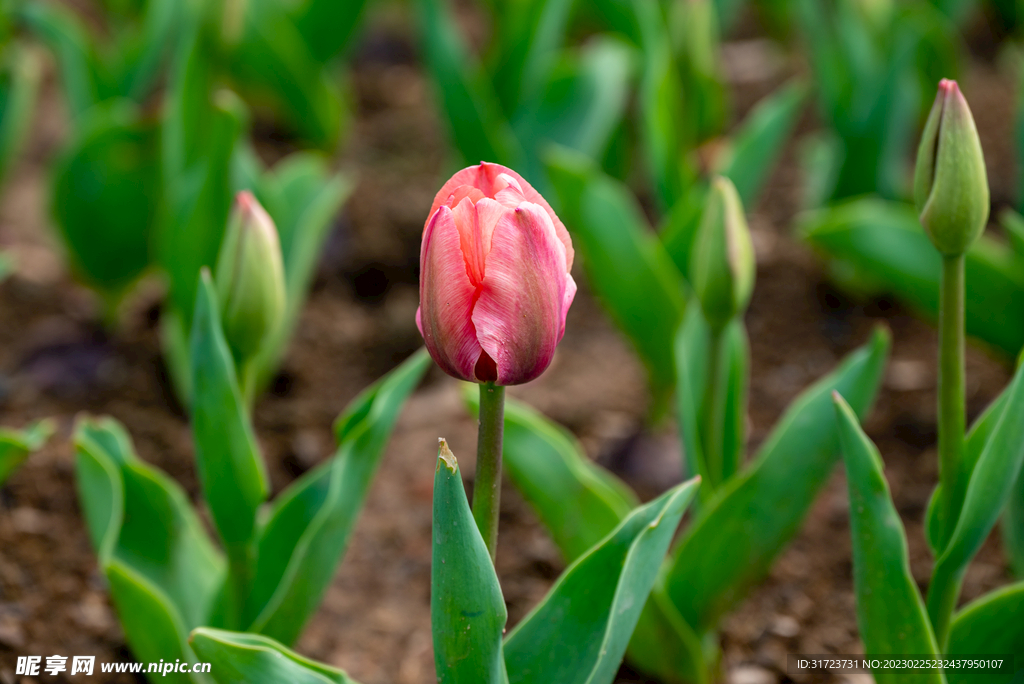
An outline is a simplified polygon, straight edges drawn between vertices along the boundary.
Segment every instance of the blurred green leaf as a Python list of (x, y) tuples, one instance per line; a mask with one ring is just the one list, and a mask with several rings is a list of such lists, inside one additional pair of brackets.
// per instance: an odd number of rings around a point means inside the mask
[(0, 428), (0, 485), (25, 461), (30, 454), (43, 446), (56, 429), (52, 420), (42, 420), (22, 430), (16, 430)]
[(12, 256), (4, 252), (0, 251), (0, 283), (7, 279), (16, 269), (15, 261)]
[(582, 256), (590, 283), (612, 317), (634, 344), (647, 368), (654, 397), (654, 414), (663, 411), (675, 381), (673, 341), (686, 309), (683, 282), (661, 244), (649, 229), (635, 200), (625, 187), (602, 174), (593, 162), (581, 154), (562, 148), (554, 148), (545, 160), (549, 177), (558, 194), (561, 215), (573, 237), (575, 247)]
[(564, 39), (566, 28), (575, 0), (536, 0), (522, 4), (524, 10), (516, 15), (516, 21), (500, 22), (501, 60), (494, 72), (492, 80), (495, 85), (496, 94), (506, 113), (511, 117), (513, 112), (539, 98), (555, 64)]
[[(854, 580), (859, 628), (866, 652), (878, 656), (913, 654), (931, 656), (940, 655), (923, 602), (911, 571), (906, 537), (901, 520), (892, 501), (879, 452), (863, 432), (853, 409), (836, 393), (835, 404), (843, 456), (846, 466), (854, 561)], [(872, 671), (878, 684), (914, 682), (944, 683), (945, 679), (939, 670), (912, 673), (879, 668)]]
[[(666, 578), (666, 590), (685, 621), (700, 633), (713, 628), (721, 616), (767, 573), (772, 561), (798, 530), (813, 500), (831, 472), (838, 454), (838, 433), (830, 393), (839, 390), (863, 416), (877, 392), (889, 347), (889, 335), (879, 329), (868, 344), (848, 355), (837, 369), (815, 383), (792, 403), (764, 443), (753, 463), (725, 485), (684, 533), (674, 553), (670, 571)], [(742, 545), (734, 541), (740, 538), (748, 541)]]
[(81, 118), (76, 136), (54, 165), (51, 210), (68, 248), (68, 256), (75, 269), (86, 282), (114, 299), (140, 275), (150, 263), (150, 247), (160, 199), (159, 165), (156, 127), (143, 119), (134, 104), (126, 100), (114, 100), (98, 105)]
[(928, 607), (940, 646), (944, 646), (948, 630), (948, 619), (955, 607), (961, 584), (968, 565), (988, 535), (1006, 504), (1024, 462), (1024, 364), (1018, 369), (1006, 394), (1005, 406), (971, 474), (960, 515), (948, 545), (936, 561), (928, 596)]
[(644, 607), (628, 647), (627, 658), (634, 667), (668, 684), (712, 684), (713, 668), (718, 658), (717, 639), (703, 640), (684, 620), (665, 591), (663, 566), (662, 574)]
[(57, 3), (30, 2), (19, 3), (16, 15), (29, 31), (36, 36), (55, 53), (67, 104), (74, 122), (101, 99), (100, 86), (99, 63), (88, 34), (75, 15), (65, 6)]
[(343, 52), (351, 43), (369, 0), (346, 0), (342, 2), (335, 0), (306, 0), (299, 3), (291, 13), (296, 26), (313, 58), (323, 64)]
[(445, 443), (441, 439), (434, 481), (431, 580), (431, 618), (436, 669), (439, 684), (502, 684), (508, 682), (502, 652), (502, 636), (507, 618), (507, 610), (490, 556), (469, 508), (457, 462)]
[(357, 397), (338, 420), (344, 426), (335, 456), (288, 487), (273, 503), (260, 533), (253, 584), (247, 602), (244, 621), (250, 631), (262, 633), (286, 643), (293, 642), (317, 607), (332, 578), (343, 554), (390, 435), (403, 405), (429, 366), (430, 356), (422, 349)]
[(306, 42), (304, 36), (279, 0), (248, 0), (244, 18), (244, 26), (237, 44), (230, 45), (226, 64), (241, 92), (255, 104), (266, 104), (300, 135), (314, 144), (328, 150), (336, 146), (343, 126), (343, 106), (340, 92)]
[[(921, 228), (911, 205), (868, 198), (853, 201), (807, 215), (801, 222), (799, 232), (812, 246), (828, 255), (854, 275), (843, 284), (872, 292), (892, 292), (907, 304), (931, 317), (937, 316), (940, 268), (940, 257)], [(1008, 248), (983, 235), (967, 254), (966, 273), (966, 324), (968, 334), (982, 339), (1010, 354), (1017, 354), (1024, 342), (1024, 272), (1019, 261)]]
[[(530, 505), (552, 537), (567, 562), (572, 562), (611, 532), (640, 503), (634, 493), (619, 479), (587, 458), (571, 433), (524, 404), (510, 399), (505, 404), (503, 455), (505, 471), (517, 489)], [(475, 416), (479, 411), (479, 400), (475, 385), (467, 385), (462, 396)]]
[(679, 328), (674, 344), (674, 348), (677, 377), (675, 404), (677, 422), (683, 449), (684, 460), (689, 474), (700, 474), (705, 479), (700, 494), (701, 501), (705, 501), (714, 490), (707, 483), (711, 479), (704, 452), (699, 417), (704, 409), (705, 388), (708, 381), (708, 363), (710, 339), (710, 331), (698, 305), (688, 307), (684, 321)]
[(193, 394), (190, 410), (197, 468), (204, 496), (219, 534), (231, 553), (233, 547), (245, 547), (252, 540), (257, 509), (266, 499), (269, 487), (266, 471), (239, 388), (234, 363), (222, 330), (215, 291), (208, 270), (201, 272), (191, 336), (191, 350)]
[[(1015, 655), (1014, 671), (1006, 673), (986, 673), (984, 681), (988, 684), (1007, 684), (1018, 681), (1024, 669), (1020, 654), (1024, 653), (1024, 622), (1021, 618), (1024, 613), (1024, 581), (996, 590), (979, 598), (961, 609), (953, 620), (946, 656), (983, 657), (987, 655)], [(978, 672), (950, 668), (946, 673), (949, 684), (966, 684), (979, 681)]]
[(801, 115), (808, 90), (804, 82), (797, 80), (788, 84), (760, 101), (736, 130), (731, 133), (728, 152), (719, 163), (719, 172), (732, 180), (745, 207), (754, 207), (770, 172), (777, 162)]
[(725, 385), (722, 394), (725, 405), (721, 413), (723, 419), (722, 436), (722, 451), (721, 458), (723, 483), (728, 481), (743, 467), (746, 442), (746, 427), (748, 391), (750, 368), (750, 352), (747, 331), (741, 319), (734, 319), (723, 335), (723, 356), (726, 362), (724, 367), (725, 377), (717, 380)]
[(43, 57), (37, 49), (19, 42), (12, 42), (7, 45), (3, 57), (3, 70), (0, 74), (0, 181), (4, 180), (28, 138), (29, 130), (32, 123), (39, 89), (43, 74)]
[(341, 671), (303, 657), (269, 638), (255, 634), (232, 632), (204, 627), (192, 631), (189, 642), (202, 662), (211, 663), (210, 677), (218, 684), (259, 684), (275, 682), (287, 682), (291, 684), (358, 684)]
[(475, 164), (481, 161), (492, 161), (514, 168), (523, 166), (523, 153), (507, 119), (503, 116), (498, 98), (480, 65), (468, 52), (445, 0), (416, 0), (419, 31), (425, 55), (425, 61), (432, 74), (442, 108), (447, 117), (449, 133), (465, 164)]
[(708, 183), (703, 180), (695, 180), (684, 192), (664, 218), (659, 233), (660, 239), (671, 259), (688, 284), (691, 278), (692, 251), (695, 238), (703, 213), (708, 193)]
[(612, 533), (573, 563), (556, 582), (543, 601), (511, 631), (505, 642), (505, 661), (508, 668), (510, 684), (541, 682), (610, 684), (614, 678), (647, 598), (657, 578), (659, 568), (683, 514), (699, 486), (699, 478), (679, 485), (647, 504), (632, 511)]
[(1024, 470), (1019, 474), (1011, 492), (1001, 523), (1001, 527), (1004, 551), (1008, 558), (1013, 574), (1019, 579), (1024, 579)]
[(195, 0), (146, 0), (141, 25), (124, 39), (112, 69), (118, 95), (130, 98), (141, 105), (156, 89), (190, 20), (198, 14)]

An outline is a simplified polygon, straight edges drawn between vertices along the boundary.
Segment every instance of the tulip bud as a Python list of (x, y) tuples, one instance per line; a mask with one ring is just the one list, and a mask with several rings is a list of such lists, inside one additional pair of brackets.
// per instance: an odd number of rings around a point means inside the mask
[(283, 318), (286, 297), (281, 249), (276, 228), (271, 218), (250, 192), (244, 191), (238, 193), (220, 251), (215, 280), (225, 336), (237, 358), (241, 360), (251, 358), (274, 331)]
[(748, 304), (752, 293), (756, 268), (753, 248), (741, 201), (733, 183), (726, 177), (716, 177), (712, 183), (698, 231), (695, 237), (691, 260), (692, 285), (708, 322), (714, 328), (721, 329), (735, 316), (742, 313)]
[(518, 173), (497, 164), (483, 163), (457, 172), (437, 193), (425, 225), (421, 248), (420, 305), (415, 318), (430, 355), (444, 371), (462, 380), (510, 385), (528, 382), (541, 374), (551, 362), (557, 344), (564, 334), (566, 316), (577, 288), (570, 274), (574, 254), (569, 234), (546, 201)]
[(936, 248), (946, 256), (964, 254), (983, 231), (989, 215), (989, 191), (983, 154), (972, 114), (955, 81), (944, 79), (940, 82), (937, 96), (924, 129), (918, 151), (914, 180), (914, 197), (922, 225)]

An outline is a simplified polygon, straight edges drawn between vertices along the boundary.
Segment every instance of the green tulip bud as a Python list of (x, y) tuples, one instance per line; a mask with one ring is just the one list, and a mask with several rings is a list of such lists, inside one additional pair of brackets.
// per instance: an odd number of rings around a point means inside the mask
[(238, 193), (220, 251), (216, 272), (215, 281), (225, 336), (237, 359), (242, 362), (255, 355), (281, 322), (285, 307), (285, 291), (284, 272), (279, 237), (272, 219), (249, 191), (243, 191)]
[(940, 82), (937, 96), (924, 129), (918, 151), (914, 180), (914, 199), (923, 227), (936, 248), (946, 256), (962, 255), (974, 243), (984, 230), (990, 210), (989, 191), (983, 154), (972, 114), (955, 81), (944, 79)]
[(716, 177), (712, 182), (699, 228), (695, 238), (691, 259), (691, 275), (693, 287), (708, 322), (713, 328), (721, 329), (733, 318), (745, 311), (752, 293), (756, 268), (753, 246), (741, 201), (733, 183), (726, 177)]

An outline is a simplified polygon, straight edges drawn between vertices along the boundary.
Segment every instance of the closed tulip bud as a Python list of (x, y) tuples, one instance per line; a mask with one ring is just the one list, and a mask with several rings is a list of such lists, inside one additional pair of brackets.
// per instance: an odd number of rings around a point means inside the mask
[(989, 213), (989, 190), (983, 154), (972, 114), (955, 81), (943, 79), (921, 138), (914, 177), (914, 196), (921, 223), (936, 248), (946, 256), (962, 255), (983, 232)]
[(734, 317), (746, 309), (752, 293), (756, 267), (752, 243), (740, 198), (732, 182), (725, 177), (716, 177), (712, 183), (693, 247), (691, 269), (692, 284), (708, 323), (714, 328), (721, 329)]
[(225, 336), (238, 360), (250, 359), (279, 325), (283, 317), (286, 297), (282, 257), (278, 234), (272, 219), (249, 191), (238, 193), (221, 248), (217, 265), (215, 280)]
[(556, 346), (564, 334), (566, 316), (577, 289), (570, 272), (574, 254), (569, 234), (546, 201), (518, 173), (497, 164), (483, 163), (458, 172), (438, 191), (425, 224), (420, 257), (420, 305), (415, 319), (434, 362), (452, 376), (469, 381), (510, 385), (525, 383), (539, 376), (551, 362)]

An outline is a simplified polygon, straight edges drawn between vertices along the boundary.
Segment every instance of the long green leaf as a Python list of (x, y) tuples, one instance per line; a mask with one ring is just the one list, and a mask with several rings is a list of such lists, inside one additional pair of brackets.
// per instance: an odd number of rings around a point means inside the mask
[(0, 76), (0, 181), (4, 180), (26, 141), (32, 121), (40, 84), (43, 76), (43, 59), (39, 50), (19, 42), (14, 42), (7, 45), (4, 57), (3, 72)]
[(342, 671), (303, 657), (271, 639), (255, 634), (232, 632), (204, 627), (194, 630), (188, 641), (202, 662), (210, 664), (210, 677), (218, 684), (268, 684), (276, 682), (287, 682), (291, 684), (358, 684)]
[(1018, 368), (1008, 392), (1004, 409), (971, 474), (962, 510), (948, 545), (936, 562), (928, 595), (928, 607), (940, 646), (944, 645), (948, 630), (948, 620), (955, 606), (964, 574), (968, 565), (985, 540), (1005, 506), (1024, 463), (1024, 364)]
[(521, 106), (538, 98), (547, 82), (563, 42), (567, 23), (575, 0), (546, 0), (542, 2), (532, 2), (527, 5), (528, 16), (510, 25), (521, 30), (506, 31), (502, 36), (503, 47), (500, 64), (493, 77), (496, 93), (509, 116)]
[[(866, 652), (874, 656), (892, 656), (906, 654), (934, 656), (940, 653), (921, 597), (911, 571), (905, 531), (891, 498), (878, 451), (861, 429), (858, 419), (848, 404), (835, 392), (834, 399), (849, 489), (851, 529), (854, 559), (854, 580), (859, 628)], [(879, 668), (872, 671), (878, 684), (913, 682), (940, 684), (946, 681), (939, 670), (916, 673)]]
[(302, 36), (305, 43), (313, 57), (320, 62), (326, 62), (344, 51), (351, 44), (369, 0), (348, 0), (341, 2), (334, 0), (308, 0), (299, 4), (297, 10), (292, 13), (295, 24)]
[(436, 670), (439, 684), (503, 684), (508, 682), (502, 652), (502, 636), (507, 618), (507, 610), (489, 553), (472, 516), (456, 460), (442, 438), (440, 444), (434, 482), (431, 581), (431, 618)]
[(445, 0), (417, 0), (420, 35), (422, 39), (427, 64), (432, 74), (441, 104), (448, 121), (449, 132), (465, 163), (474, 164), (484, 161), (497, 162), (514, 168), (522, 166), (523, 154), (507, 120), (503, 115), (497, 96), (479, 64), (469, 55)]
[(339, 419), (339, 445), (334, 458), (309, 473), (292, 485), (274, 501), (259, 539), (253, 585), (246, 604), (245, 619), (250, 631), (265, 634), (285, 643), (293, 642), (318, 605), (332, 578), (344, 551), (402, 406), (431, 363), (428, 354), (421, 350), (354, 400)]
[[(872, 291), (892, 292), (909, 305), (931, 317), (937, 316), (941, 258), (920, 227), (913, 206), (874, 199), (859, 199), (809, 215), (802, 221), (800, 232), (811, 245), (837, 261), (847, 275), (845, 284)], [(1015, 356), (1024, 344), (1024, 273), (1019, 260), (1009, 248), (983, 236), (966, 255), (966, 324), (968, 334), (978, 337)]]
[(593, 162), (580, 154), (563, 148), (556, 148), (547, 156), (546, 163), (549, 177), (559, 196), (562, 215), (585, 266), (590, 283), (617, 324), (633, 343), (647, 367), (650, 383), (655, 395), (655, 411), (663, 410), (675, 381), (673, 341), (686, 309), (683, 281), (661, 244), (649, 230), (636, 201), (624, 186), (601, 173)]
[(700, 633), (714, 627), (719, 617), (743, 597), (748, 589), (766, 574), (773, 560), (797, 531), (820, 488), (824, 485), (838, 456), (838, 434), (830, 394), (834, 389), (846, 396), (861, 416), (872, 402), (880, 382), (889, 347), (889, 334), (878, 329), (869, 343), (847, 356), (837, 369), (808, 388), (791, 404), (748, 468), (730, 481), (701, 512), (684, 534), (673, 556), (673, 564), (666, 578), (666, 590), (685, 621)]
[[(610, 533), (640, 503), (635, 495), (622, 481), (587, 458), (571, 433), (524, 404), (506, 399), (503, 450), (503, 461), (509, 478), (543, 523), (567, 562), (572, 562)], [(475, 415), (479, 410), (479, 400), (475, 385), (467, 385), (464, 398)]]
[(228, 547), (248, 544), (253, 536), (256, 512), (267, 496), (269, 485), (265, 468), (239, 388), (234, 361), (223, 334), (215, 291), (208, 271), (204, 270), (200, 276), (191, 341), (192, 379), (193, 392), (191, 414), (197, 469), (205, 498), (220, 536)]
[(42, 420), (22, 430), (15, 430), (0, 428), (0, 485), (20, 466), (31, 453), (41, 448), (56, 429), (52, 420)]
[(614, 679), (630, 638), (658, 575), (659, 568), (681, 518), (699, 486), (698, 478), (675, 487), (648, 504), (634, 510), (611, 534), (572, 564), (557, 581), (545, 598), (506, 638), (505, 659), (511, 684), (554, 682), (561, 684), (610, 684)]
[[(1024, 581), (999, 589), (977, 599), (960, 610), (952, 621), (947, 656), (983, 657), (987, 655), (1015, 656), (1012, 669), (1000, 673), (986, 672), (984, 681), (988, 684), (1008, 684), (1019, 681), (1024, 672), (1024, 660), (1021, 656), (1024, 652)], [(951, 669), (946, 672), (949, 684), (967, 684), (980, 681), (980, 673), (959, 669)]]

